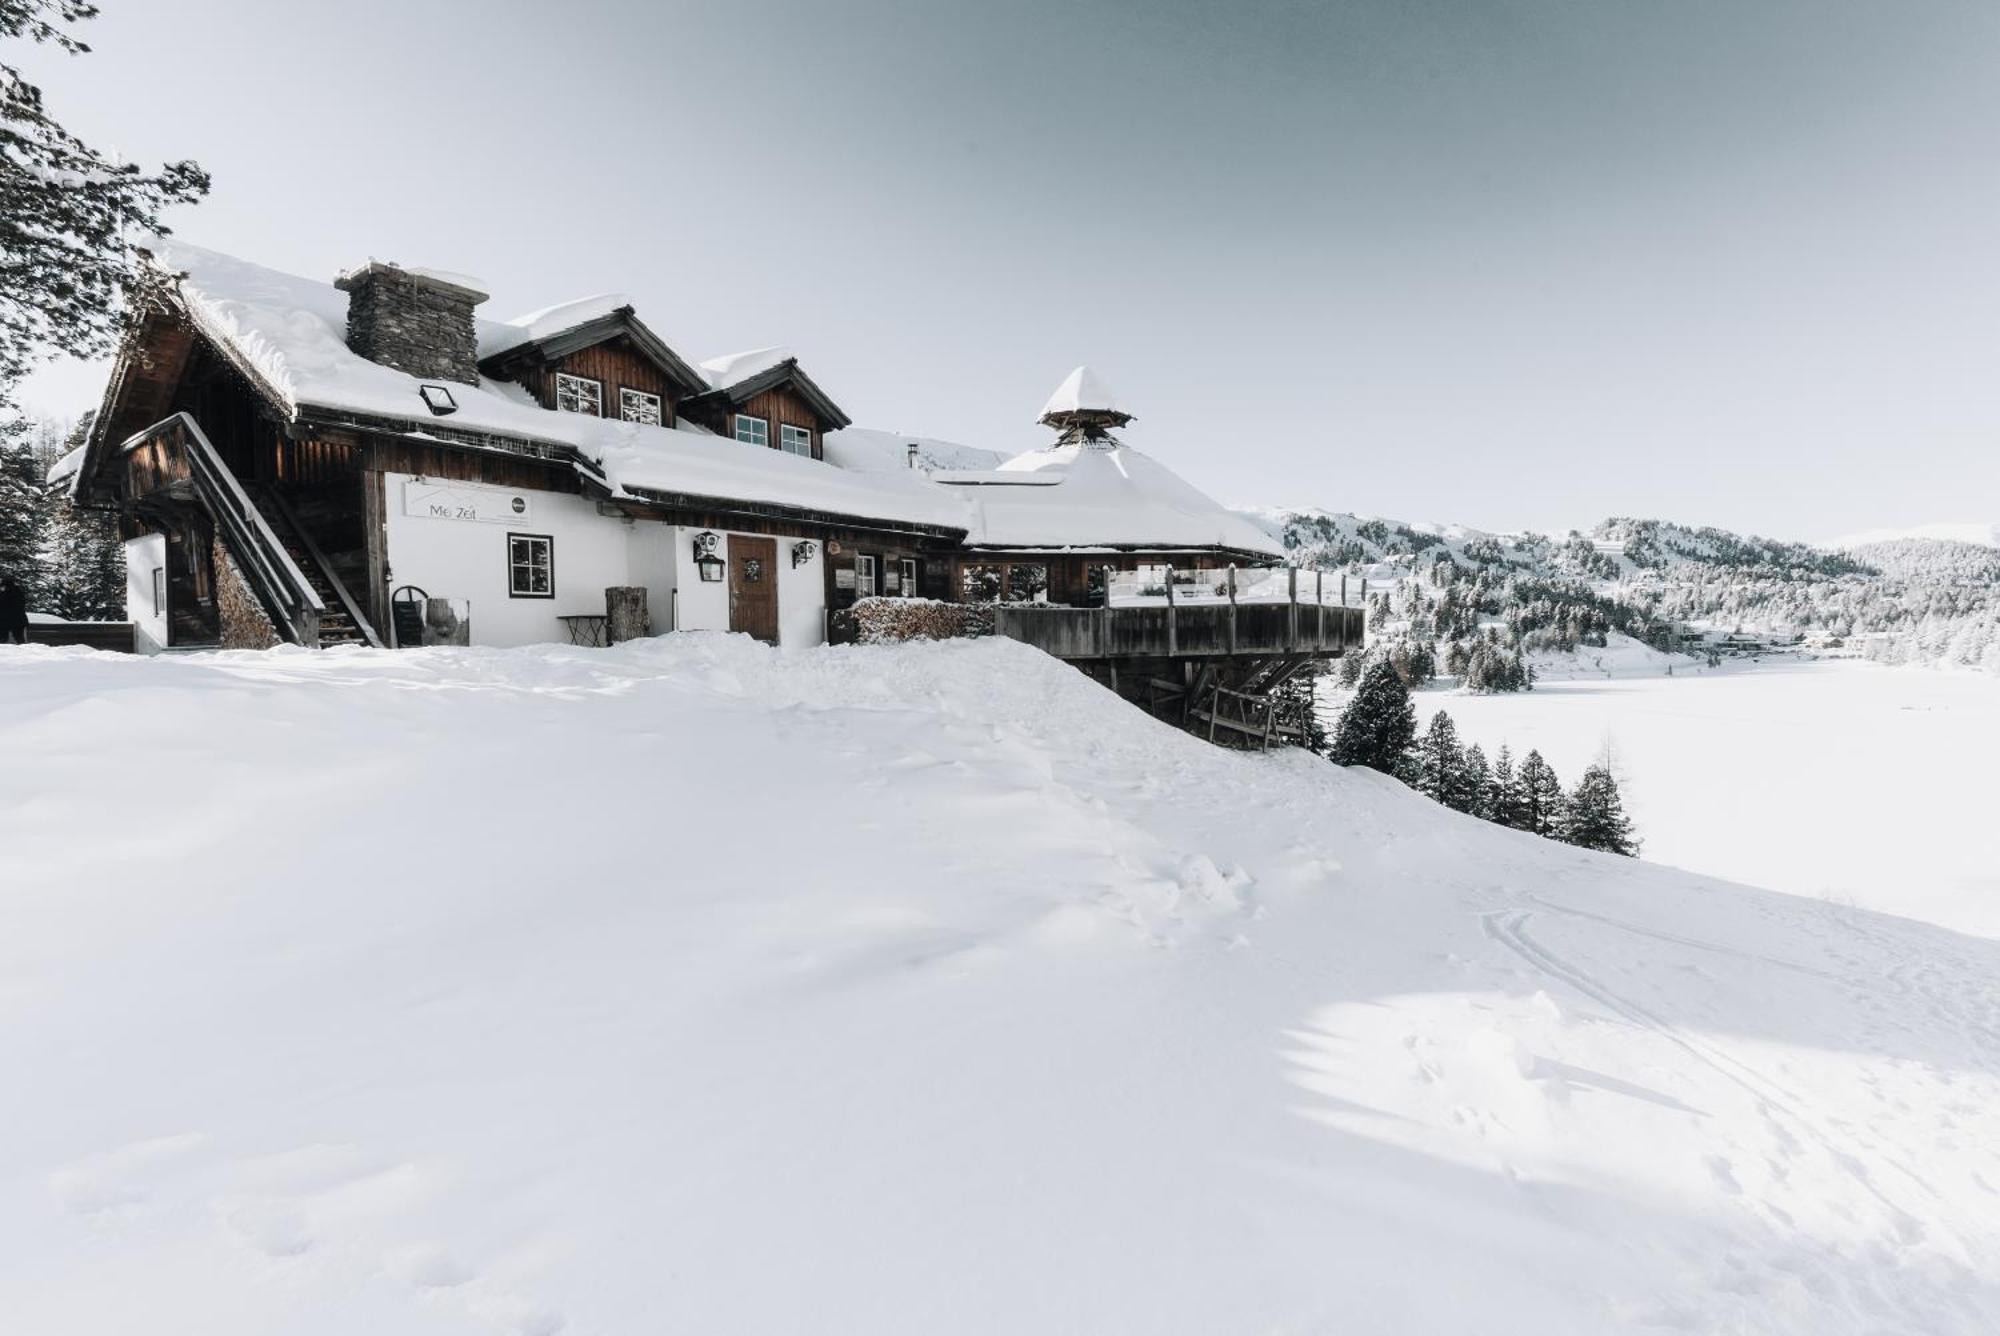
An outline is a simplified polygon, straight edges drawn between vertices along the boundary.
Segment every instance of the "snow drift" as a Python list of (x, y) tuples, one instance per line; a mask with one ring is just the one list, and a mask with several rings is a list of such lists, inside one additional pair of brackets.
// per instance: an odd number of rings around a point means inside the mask
[(14, 1094), (0, 1109), (0, 1286), (10, 1330), (45, 1333), (993, 1332), (1989, 1332), (1999, 1325), (2000, 942), (1557, 847), (1445, 813), (1388, 781), (1300, 755), (1232, 756), (1153, 723), (1055, 662), (1005, 641), (777, 653), (737, 637), (685, 635), (603, 651), (266, 652), (145, 661), (47, 649), (0, 650), (1, 835), (10, 854), (0, 909), (0, 1057)]

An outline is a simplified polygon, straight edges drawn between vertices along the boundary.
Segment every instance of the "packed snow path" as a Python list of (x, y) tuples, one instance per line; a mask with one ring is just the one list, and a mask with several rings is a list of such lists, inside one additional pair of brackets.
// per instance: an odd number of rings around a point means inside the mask
[(835, 1332), (1991, 1333), (2000, 1323), (2000, 941), (1565, 849), (1450, 815), (1385, 780), (1300, 755), (1233, 756), (1149, 721), (1059, 664), (1006, 641), (780, 654), (739, 638), (683, 636), (608, 650), (270, 652), (153, 660), (1, 648), (0, 1070), (0, 1287), (8, 1329), (41, 1334)]

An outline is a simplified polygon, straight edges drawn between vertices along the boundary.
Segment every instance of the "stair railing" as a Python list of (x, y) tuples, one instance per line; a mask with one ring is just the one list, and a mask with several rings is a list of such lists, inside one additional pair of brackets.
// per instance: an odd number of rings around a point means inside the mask
[(298, 539), (310, 559), (315, 563), (341, 607), (357, 630), (372, 648), (386, 648), (383, 640), (366, 617), (322, 550), (287, 502), (277, 492), (265, 489), (263, 494), (276, 511), (279, 517)]
[(288, 641), (310, 647), (319, 646), (319, 623), (327, 608), (193, 417), (181, 411), (127, 438), (118, 451), (120, 457), (156, 439), (165, 442), (184, 456), (197, 494), (221, 530), (227, 546), (279, 631)]

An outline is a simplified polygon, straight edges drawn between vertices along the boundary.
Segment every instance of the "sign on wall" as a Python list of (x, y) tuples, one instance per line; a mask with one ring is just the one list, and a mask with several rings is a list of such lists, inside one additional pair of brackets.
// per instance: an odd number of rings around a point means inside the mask
[(530, 517), (530, 500), (526, 493), (459, 483), (448, 483), (411, 479), (403, 484), (404, 514), (415, 517), (490, 523), (514, 523)]

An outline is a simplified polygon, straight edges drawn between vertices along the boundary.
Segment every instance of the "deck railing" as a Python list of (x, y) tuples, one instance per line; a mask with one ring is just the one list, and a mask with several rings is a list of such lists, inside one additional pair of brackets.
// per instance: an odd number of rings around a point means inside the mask
[(1035, 646), (1063, 659), (1215, 657), (1241, 655), (1326, 657), (1361, 648), (1365, 637), (1365, 609), (1327, 599), (1338, 588), (1293, 567), (1237, 573), (1234, 569), (1204, 572), (1198, 594), (1163, 568), (1165, 579), (1154, 585), (1143, 571), (1131, 580), (1109, 572), (1106, 606), (1091, 608), (1009, 603), (994, 608), (994, 632)]

